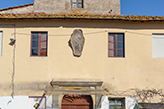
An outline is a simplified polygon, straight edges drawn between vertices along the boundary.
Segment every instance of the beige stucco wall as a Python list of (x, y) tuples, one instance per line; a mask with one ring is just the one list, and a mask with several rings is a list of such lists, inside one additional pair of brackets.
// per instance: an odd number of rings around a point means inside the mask
[[(1, 21), (0, 23), (5, 24), (16, 24), (16, 59), (15, 88), (15, 95), (42, 95), (45, 86), (50, 83), (53, 78), (71, 78), (100, 79), (104, 81), (105, 86), (109, 86), (108, 87), (110, 91), (123, 91), (132, 88), (137, 87), (143, 89), (147, 87), (155, 87), (164, 88), (163, 82), (164, 82), (163, 78), (164, 66), (163, 68), (164, 59), (152, 59), (152, 33), (164, 33), (164, 23), (158, 22), (149, 22), (145, 23), (137, 22), (109, 21), (92, 21), (86, 20), (82, 21), (78, 20), (36, 20), (38, 21), (30, 20), (24, 20), (22, 21)], [(3, 46), (2, 57), (0, 57), (0, 67), (1, 71), (0, 82), (0, 95), (5, 96), (10, 95), (11, 91), (11, 82), (12, 66), (13, 46), (8, 45), (9, 41), (9, 38), (13, 37), (12, 33), (14, 33), (14, 28), (3, 25), (0, 26), (0, 31), (3, 31)], [(48, 57), (30, 57), (30, 44), (31, 36), (30, 38), (31, 31), (48, 31)], [(125, 33), (125, 58), (108, 58), (108, 32), (117, 33)], [(78, 58), (73, 56), (71, 48), (68, 46), (68, 42), (72, 33), (74, 29), (82, 29), (86, 40), (85, 41), (83, 52), (81, 57)]]

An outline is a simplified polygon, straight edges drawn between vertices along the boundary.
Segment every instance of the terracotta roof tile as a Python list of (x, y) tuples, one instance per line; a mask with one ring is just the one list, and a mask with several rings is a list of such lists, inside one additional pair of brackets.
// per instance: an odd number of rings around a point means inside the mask
[(85, 13), (83, 14), (79, 13), (67, 14), (69, 13), (53, 14), (47, 14), (43, 12), (38, 13), (40, 12), (35, 13), (31, 12), (33, 13), (21, 14), (0, 14), (0, 19), (84, 19), (101, 20), (114, 20), (131, 21), (164, 21), (164, 16), (146, 16), (130, 15), (113, 15), (103, 14), (105, 15), (101, 14), (91, 14)]

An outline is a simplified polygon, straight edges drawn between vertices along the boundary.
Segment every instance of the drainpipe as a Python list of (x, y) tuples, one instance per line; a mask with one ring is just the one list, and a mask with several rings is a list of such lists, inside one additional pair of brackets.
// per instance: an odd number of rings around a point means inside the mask
[[(16, 44), (14, 42), (13, 49), (13, 67), (12, 80), (12, 92), (11, 95), (13, 99), (14, 97), (14, 91), (15, 83), (14, 85), (15, 73), (15, 54)], [(14, 38), (16, 41), (16, 25), (14, 23)]]
[[(12, 65), (13, 65), (12, 75), (12, 79), (11, 84), (12, 90), (11, 95), (13, 99), (14, 97), (14, 85), (15, 71), (15, 53), (16, 45), (14, 42), (13, 47), (13, 61)], [(0, 26), (14, 26), (14, 39), (16, 39), (16, 24), (0, 24)]]

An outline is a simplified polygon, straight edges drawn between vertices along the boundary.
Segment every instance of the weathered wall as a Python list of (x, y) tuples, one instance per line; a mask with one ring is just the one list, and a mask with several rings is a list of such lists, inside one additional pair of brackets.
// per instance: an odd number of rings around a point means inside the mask
[[(34, 4), (35, 12), (39, 12), (52, 13), (80, 13), (78, 12), (83, 13), (89, 13), (106, 14), (120, 14), (120, 0), (93, 0), (95, 1), (91, 0), (84, 0), (84, 8), (78, 9), (73, 9), (71, 5), (71, 0), (34, 0)], [(110, 13), (108, 12), (111, 11)]]
[(103, 14), (120, 14), (120, 0), (93, 0), (84, 0), (83, 5), (85, 7), (78, 9), (77, 7), (76, 9), (72, 8), (71, 0), (34, 0), (34, 5), (27, 6), (21, 7), (10, 9), (0, 11), (0, 13), (20, 13), (18, 14), (33, 12), (44, 12), (49, 14), (50, 13), (54, 14), (55, 13), (86, 13)]
[[(106, 14), (120, 14), (120, 0), (84, 0), (84, 10), (88, 13), (93, 13)], [(110, 13), (109, 12), (110, 10)]]
[(21, 14), (26, 13), (33, 12), (34, 10), (33, 6), (25, 6), (27, 7), (22, 7), (18, 8), (10, 9), (2, 11), (0, 11), (0, 15), (2, 13), (17, 13)]
[[(155, 87), (160, 84), (159, 88), (164, 88), (163, 79), (164, 73), (163, 75), (164, 70), (163, 66), (164, 60), (162, 59), (156, 59), (152, 58), (152, 33), (163, 33), (164, 29), (164, 23), (160, 22), (149, 22), (145, 23), (137, 22), (109, 21), (104, 21), (76, 20), (32, 20), (12, 21), (10, 22), (5, 20), (0, 22), (2, 24), (9, 23), (11, 24), (16, 23), (17, 28), (16, 29), (16, 60), (15, 87), (15, 91), (16, 95), (42, 95), (44, 91), (42, 87), (43, 83), (48, 83), (54, 78), (72, 78), (101, 79), (105, 85), (109, 87), (110, 91), (122, 90), (126, 90), (130, 88), (138, 87), (142, 89), (150, 85), (150, 87)], [(14, 29), (11, 27), (1, 26), (0, 31), (3, 31), (3, 44), (2, 57), (0, 57), (0, 67), (1, 71), (0, 82), (0, 86), (3, 88), (0, 88), (0, 96), (6, 96), (11, 94), (11, 82), (12, 66), (13, 46), (8, 45), (10, 37), (13, 37)], [(30, 57), (30, 49), (31, 31), (48, 31), (48, 57)], [(125, 58), (108, 58), (108, 32), (117, 33), (125, 33)], [(82, 56), (78, 58), (73, 56), (71, 48), (68, 46), (68, 42), (72, 33), (74, 29), (82, 29), (85, 39), (84, 50), (83, 48)], [(20, 83), (23, 86), (19, 86)], [(42, 86), (38, 86), (39, 83)], [(29, 87), (33, 87), (30, 90)], [(39, 90), (34, 90), (37, 88)]]
[(65, 10), (65, 0), (34, 0), (34, 6), (35, 12), (39, 12), (52, 13), (64, 12)]

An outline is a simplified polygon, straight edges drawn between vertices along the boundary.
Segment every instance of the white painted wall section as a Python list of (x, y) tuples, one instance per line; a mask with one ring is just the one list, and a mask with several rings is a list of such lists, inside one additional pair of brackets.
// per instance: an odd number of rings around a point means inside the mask
[(126, 108), (124, 109), (134, 109), (135, 106), (137, 102), (137, 99), (135, 98), (126, 97), (125, 100), (125, 106)]
[(0, 97), (0, 109), (28, 109), (28, 105), (29, 103), (28, 104), (29, 98), (28, 96), (14, 96), (14, 100), (11, 96), (7, 97)]
[(52, 96), (46, 96), (46, 109), (52, 109)]
[(99, 109), (109, 109), (109, 103), (108, 96), (104, 96), (102, 97), (102, 101), (101, 108)]

